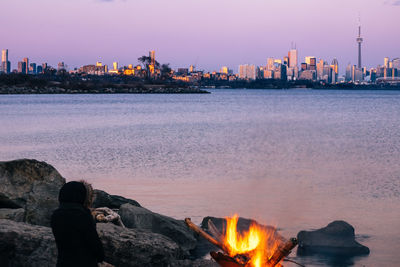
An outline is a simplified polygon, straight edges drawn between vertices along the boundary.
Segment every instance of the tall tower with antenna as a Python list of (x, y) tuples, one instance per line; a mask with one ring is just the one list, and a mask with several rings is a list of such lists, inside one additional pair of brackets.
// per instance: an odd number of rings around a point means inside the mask
[(361, 47), (363, 40), (363, 38), (361, 36), (361, 24), (359, 19), (358, 34), (358, 36), (356, 40), (358, 44), (358, 68), (361, 69), (362, 67), (362, 62)]

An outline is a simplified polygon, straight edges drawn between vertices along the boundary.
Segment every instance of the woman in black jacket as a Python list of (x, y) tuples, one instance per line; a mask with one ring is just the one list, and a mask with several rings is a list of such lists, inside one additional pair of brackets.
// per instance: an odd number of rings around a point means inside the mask
[(104, 261), (104, 253), (102, 244), (98, 236), (95, 223), (88, 207), (91, 202), (90, 200), (91, 196), (90, 187), (85, 185), (85, 183), (73, 181), (65, 184), (61, 189), (59, 193), (59, 199), (60, 205), (58, 209), (54, 211), (51, 220), (51, 225), (58, 251), (57, 267), (90, 267), (98, 266), (98, 263)]

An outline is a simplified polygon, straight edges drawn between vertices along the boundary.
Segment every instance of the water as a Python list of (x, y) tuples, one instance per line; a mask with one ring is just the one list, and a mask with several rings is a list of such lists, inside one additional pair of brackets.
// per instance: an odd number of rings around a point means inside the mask
[(0, 95), (0, 160), (10, 160), (18, 158), (33, 158), (51, 163), (68, 180), (84, 178), (103, 190), (135, 199), (151, 210), (181, 219), (188, 216), (198, 223), (207, 215), (222, 217), (238, 213), (242, 216), (254, 218), (265, 224), (277, 225), (285, 236), (296, 236), (298, 231), (319, 228), (336, 219), (346, 220), (355, 227), (358, 240), (372, 249), (369, 256), (349, 259), (345, 262), (338, 262), (314, 256), (296, 259), (308, 266), (397, 266), (400, 259), (400, 92), (386, 91), (245, 90), (215, 90), (205, 95)]

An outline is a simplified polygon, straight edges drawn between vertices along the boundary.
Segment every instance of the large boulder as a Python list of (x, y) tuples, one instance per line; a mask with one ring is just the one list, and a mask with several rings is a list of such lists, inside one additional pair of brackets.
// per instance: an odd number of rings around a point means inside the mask
[(333, 221), (325, 227), (314, 231), (300, 231), (297, 236), (299, 244), (298, 247), (298, 255), (319, 254), (346, 256), (365, 255), (371, 253), (368, 247), (362, 245), (355, 240), (355, 232), (353, 226), (344, 221)]
[(120, 207), (119, 211), (122, 221), (126, 227), (131, 228), (146, 230), (154, 233), (158, 233), (168, 237), (177, 243), (183, 249), (188, 253), (191, 250), (195, 248), (197, 242), (193, 232), (189, 229), (183, 221), (178, 220), (162, 215), (158, 214), (146, 209), (141, 207), (137, 207), (130, 204), (125, 204)]
[(40, 162), (36, 160), (23, 159), (5, 162), (0, 162), (0, 208), (25, 208), (24, 221), (34, 224), (47, 226), (50, 225), (50, 218), (52, 213), (58, 206), (58, 194), (60, 189), (65, 182), (65, 180), (54, 167), (44, 162)]
[(5, 219), (12, 220), (18, 222), (23, 222), (25, 213), (25, 211), (23, 208), (13, 209), (3, 208), (1, 209), (0, 210), (0, 219)]
[(137, 201), (130, 199), (125, 198), (121, 196), (115, 195), (111, 195), (107, 193), (104, 191), (95, 189), (94, 192), (94, 198), (92, 206), (93, 208), (106, 207), (110, 208), (111, 209), (119, 209), (121, 205), (128, 203), (134, 206), (140, 207), (140, 205)]
[[(184, 263), (191, 267), (190, 261), (184, 259), (184, 253), (177, 244), (165, 236), (136, 229), (128, 229), (116, 226), (112, 224), (97, 224), (97, 230), (103, 244), (106, 256), (106, 261), (116, 266), (169, 266), (173, 263), (180, 262)], [(37, 267), (55, 267), (57, 258), (57, 250), (51, 228), (12, 221), (0, 219), (0, 266)]]
[(106, 224), (97, 224), (97, 230), (102, 241), (106, 256), (106, 261), (116, 266), (169, 266), (171, 262), (181, 259), (184, 259), (184, 253), (178, 245), (170, 239), (160, 234), (145, 232), (141, 230), (123, 228), (110, 223)]
[(53, 267), (56, 265), (57, 255), (57, 251), (53, 235), (49, 227), (40, 226), (0, 219), (0, 266), (43, 267)]

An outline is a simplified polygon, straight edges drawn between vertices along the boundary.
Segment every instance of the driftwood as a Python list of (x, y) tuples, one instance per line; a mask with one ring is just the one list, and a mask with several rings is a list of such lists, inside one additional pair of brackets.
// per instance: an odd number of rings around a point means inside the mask
[(105, 223), (111, 222), (119, 226), (125, 227), (118, 213), (117, 213), (109, 208), (105, 207), (103, 207), (99, 208), (93, 209), (91, 213), (96, 221), (96, 222), (100, 222)]
[[(186, 218), (185, 222), (188, 226), (188, 227), (214, 245), (221, 249), (225, 253), (217, 252), (210, 252), (211, 257), (222, 267), (244, 267), (248, 266), (248, 263), (251, 258), (253, 251), (248, 252), (245, 254), (238, 254), (233, 257), (229, 256), (230, 252), (228, 247), (224, 245), (223, 240), (222, 242), (223, 237), (210, 219), (208, 222), (208, 226), (209, 230), (213, 236), (210, 235), (204, 231), (199, 227), (192, 223), (190, 218)], [(274, 267), (287, 256), (289, 255), (291, 251), (297, 244), (297, 238), (291, 238), (291, 239), (280, 245), (274, 253), (269, 259), (266, 259), (266, 267)]]
[(190, 218), (186, 218), (185, 221), (185, 222), (190, 229), (197, 233), (208, 241), (224, 251), (224, 252), (229, 253), (229, 250), (221, 241), (217, 240), (204, 231), (199, 227), (192, 222)]
[(292, 238), (289, 240), (281, 246), (279, 246), (272, 256), (268, 261), (268, 263), (270, 266), (274, 266), (279, 263), (282, 259), (290, 254), (292, 249), (298, 244), (298, 242), (296, 238)]

